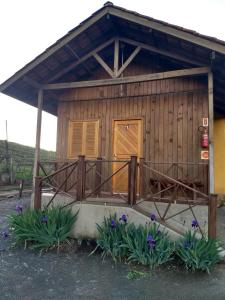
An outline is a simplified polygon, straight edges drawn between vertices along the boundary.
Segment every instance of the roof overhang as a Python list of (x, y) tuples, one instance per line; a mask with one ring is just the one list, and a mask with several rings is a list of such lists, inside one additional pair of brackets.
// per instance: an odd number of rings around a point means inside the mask
[[(76, 66), (76, 62), (89, 54), (94, 49), (98, 48), (109, 40), (116, 36), (120, 36), (136, 43), (141, 43), (151, 50), (158, 50), (156, 55), (166, 56), (166, 51), (170, 55), (170, 59), (179, 63), (185, 67), (205, 66), (211, 68), (214, 74), (215, 102), (216, 109), (225, 115), (225, 91), (224, 87), (225, 81), (225, 42), (214, 38), (199, 34), (199, 33), (160, 21), (113, 5), (108, 1), (104, 6), (56, 42), (37, 57), (3, 83), (0, 86), (0, 92), (37, 107), (37, 92), (44, 84), (68, 81), (76, 81), (86, 79), (90, 74), (87, 73), (94, 71), (97, 66), (90, 59)], [(50, 91), (46, 91), (44, 95), (44, 110), (53, 114), (57, 114), (57, 103), (60, 92)], [(175, 52), (176, 56), (171, 57)], [(61, 71), (66, 69), (66, 73)], [(75, 64), (74, 68), (70, 67)], [(179, 60), (183, 57), (183, 61)]]

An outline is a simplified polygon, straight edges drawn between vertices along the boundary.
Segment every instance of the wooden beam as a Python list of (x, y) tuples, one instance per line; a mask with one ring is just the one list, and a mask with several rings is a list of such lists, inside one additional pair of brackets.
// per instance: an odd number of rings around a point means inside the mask
[(210, 194), (208, 209), (208, 237), (211, 238), (216, 238), (216, 231), (217, 223), (216, 225), (217, 209), (217, 195), (213, 195), (215, 194), (211, 195)]
[(198, 66), (204, 66), (198, 61), (190, 59), (178, 54), (176, 54), (166, 50), (159, 49), (153, 46), (148, 45), (144, 43), (139, 42), (126, 38), (120, 38), (120, 40), (128, 44), (130, 44), (135, 46), (139, 46), (144, 49), (154, 53), (156, 53), (172, 58), (186, 63), (191, 64)]
[(104, 69), (113, 79), (114, 75), (114, 74), (110, 67), (106, 64), (104, 60), (96, 53), (93, 54), (93, 55), (98, 62)]
[(114, 52), (114, 77), (118, 77), (119, 61), (119, 40), (117, 39), (115, 39)]
[(177, 28), (175, 28), (175, 26), (156, 20), (150, 18), (145, 16), (135, 14), (131, 12), (115, 7), (109, 7), (109, 14), (116, 16), (128, 21), (145, 26), (145, 27), (159, 31), (175, 37), (195, 44), (203, 47), (209, 49), (225, 54), (225, 46), (219, 42), (210, 40), (207, 37), (205, 38), (197, 34), (193, 34), (184, 30)]
[(139, 52), (140, 52), (141, 48), (142, 47), (138, 46), (129, 57), (123, 65), (122, 65), (117, 74), (117, 77), (119, 77), (124, 71), (127, 67), (133, 60)]
[(33, 187), (35, 183), (35, 178), (39, 175), (38, 172), (38, 163), (40, 159), (40, 148), (41, 130), (42, 117), (43, 99), (43, 91), (41, 88), (38, 93), (38, 106), (37, 117), (36, 136), (35, 156), (34, 159), (33, 178)]
[(213, 135), (214, 137), (213, 130), (214, 119), (213, 102), (213, 76), (212, 72), (209, 72), (208, 75), (208, 97), (209, 117), (209, 188), (210, 194), (214, 194), (214, 142)]
[(171, 71), (156, 73), (143, 75), (126, 77), (122, 78), (104, 79), (99, 80), (85, 81), (72, 82), (64, 83), (48, 84), (43, 87), (46, 90), (50, 90), (65, 89), (71, 88), (94, 87), (99, 86), (114, 85), (132, 83), (147, 81), (157, 80), (169, 78), (183, 77), (187, 76), (198, 75), (206, 74), (209, 72), (209, 68), (205, 67), (201, 67), (203, 68), (196, 68), (186, 69)]
[(112, 43), (115, 39), (113, 38), (111, 39), (97, 47), (88, 53), (78, 60), (72, 63), (68, 66), (64, 68), (57, 73), (48, 80), (50, 82), (56, 80), (66, 73), (73, 69), (85, 61), (89, 58), (93, 56), (93, 54), (98, 52), (100, 51)]

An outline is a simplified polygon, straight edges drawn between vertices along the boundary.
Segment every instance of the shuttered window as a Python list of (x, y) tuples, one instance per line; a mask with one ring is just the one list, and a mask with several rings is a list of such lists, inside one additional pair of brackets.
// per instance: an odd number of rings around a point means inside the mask
[(69, 125), (68, 152), (68, 158), (74, 158), (78, 156), (79, 155), (84, 155), (88, 157), (93, 157), (93, 158), (98, 156), (98, 147), (99, 125), (99, 121), (70, 121)]

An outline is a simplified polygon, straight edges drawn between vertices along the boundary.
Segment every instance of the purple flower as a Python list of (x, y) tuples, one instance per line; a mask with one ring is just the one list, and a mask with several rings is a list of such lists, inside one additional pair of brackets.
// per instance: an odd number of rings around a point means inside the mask
[(41, 219), (42, 222), (46, 224), (48, 223), (48, 216), (43, 216)]
[(4, 239), (8, 238), (9, 234), (8, 230), (6, 229), (2, 231), (1, 234)]
[(154, 240), (153, 236), (149, 234), (147, 237), (147, 242), (149, 246), (150, 249), (154, 249), (156, 245), (156, 241)]
[(119, 220), (124, 222), (125, 224), (127, 221), (127, 217), (124, 213)]
[(191, 248), (191, 242), (187, 240), (185, 241), (184, 242), (184, 248), (187, 249)]
[(151, 221), (156, 221), (156, 215), (153, 213), (151, 213), (150, 216)]
[(192, 225), (190, 225), (194, 228), (200, 227), (199, 226), (198, 222), (195, 218), (192, 222)]
[(16, 210), (18, 213), (22, 213), (23, 209), (23, 206), (21, 204), (17, 204), (16, 206)]
[(158, 228), (157, 230), (157, 235), (160, 235), (161, 233), (161, 232)]
[(116, 226), (116, 221), (115, 220), (111, 220), (111, 228), (115, 228)]

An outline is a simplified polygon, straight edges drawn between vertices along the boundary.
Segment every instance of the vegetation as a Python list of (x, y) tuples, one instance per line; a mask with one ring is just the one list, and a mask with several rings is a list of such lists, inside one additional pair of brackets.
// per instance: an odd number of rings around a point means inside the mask
[(168, 234), (159, 230), (159, 226), (154, 222), (150, 226), (148, 225), (135, 227), (135, 226), (131, 224), (124, 237), (125, 242), (125, 246), (128, 250), (129, 255), (128, 257), (128, 261), (136, 262), (143, 265), (148, 265), (152, 269), (171, 260), (172, 259), (172, 255), (174, 251), (174, 243), (171, 242), (168, 237)]
[[(12, 158), (12, 166), (7, 165), (6, 158), (7, 156), (5, 142), (6, 141), (0, 140), (0, 174), (6, 172), (12, 171), (14, 180), (13, 181), (24, 179), (26, 183), (30, 183), (32, 179), (32, 174), (34, 159), (34, 153), (35, 149), (31, 147), (18, 144), (12, 142), (8, 142), (8, 158)], [(45, 150), (41, 150), (40, 155), (41, 161), (49, 161), (55, 159), (55, 152)]]
[(33, 249), (46, 250), (54, 248), (60, 249), (59, 248), (63, 243), (68, 242), (68, 238), (70, 233), (73, 226), (76, 221), (78, 212), (74, 215), (70, 209), (62, 208), (58, 206), (42, 210), (44, 211), (38, 210), (28, 209), (24, 212), (21, 205), (17, 205), (16, 209), (17, 213), (12, 214), (9, 218), (11, 230), (15, 238), (17, 244), (23, 244)]
[(106, 256), (110, 256), (112, 257), (114, 261), (120, 260), (128, 254), (128, 250), (126, 246), (124, 244), (124, 232), (126, 232), (127, 221), (125, 220), (127, 219), (125, 215), (123, 215), (119, 221), (116, 216), (117, 215), (113, 215), (108, 218), (105, 217), (102, 225), (97, 224), (97, 228), (99, 233), (99, 238), (97, 241), (97, 246), (96, 251), (99, 247), (101, 249), (103, 260)]
[[(176, 243), (171, 241), (167, 233), (160, 230), (160, 228), (155, 221), (155, 215), (151, 213), (149, 224), (136, 226), (132, 223), (129, 223), (126, 215), (123, 215), (118, 219), (116, 215), (109, 216), (108, 218), (105, 217), (102, 225), (97, 224), (97, 228), (99, 233), (99, 238), (97, 241), (97, 246), (93, 253), (99, 248), (102, 252), (102, 257), (110, 256), (115, 262), (124, 259), (130, 262), (134, 262), (139, 264), (148, 266), (153, 269), (162, 264), (164, 264), (176, 257), (186, 266), (186, 268), (193, 271), (200, 270), (209, 272), (212, 267), (219, 261), (219, 250), (218, 241), (216, 240), (197, 239), (196, 234), (197, 234), (198, 222), (193, 219), (192, 226), (192, 230), (188, 231), (183, 238)], [(132, 272), (129, 275), (130, 279), (136, 278), (140, 275)]]
[[(10, 157), (12, 157), (14, 161), (18, 162), (23, 163), (24, 161), (33, 163), (34, 159), (34, 156), (35, 148), (27, 146), (22, 145), (17, 143), (12, 142), (8, 142), (8, 150)], [(46, 160), (51, 160), (55, 159), (55, 152), (53, 151), (41, 150), (40, 152), (40, 156), (41, 160), (45, 161)], [(0, 149), (1, 157), (7, 154), (6, 151), (5, 145), (5, 141), (4, 140), (0, 140)]]
[(196, 236), (196, 231), (188, 231), (185, 235), (181, 240), (177, 242), (176, 249), (176, 254), (181, 260), (185, 265), (187, 269), (194, 271), (198, 270), (210, 272), (210, 269), (220, 260), (219, 253), (219, 248), (218, 241), (213, 239), (207, 240), (203, 238), (199, 239)]

